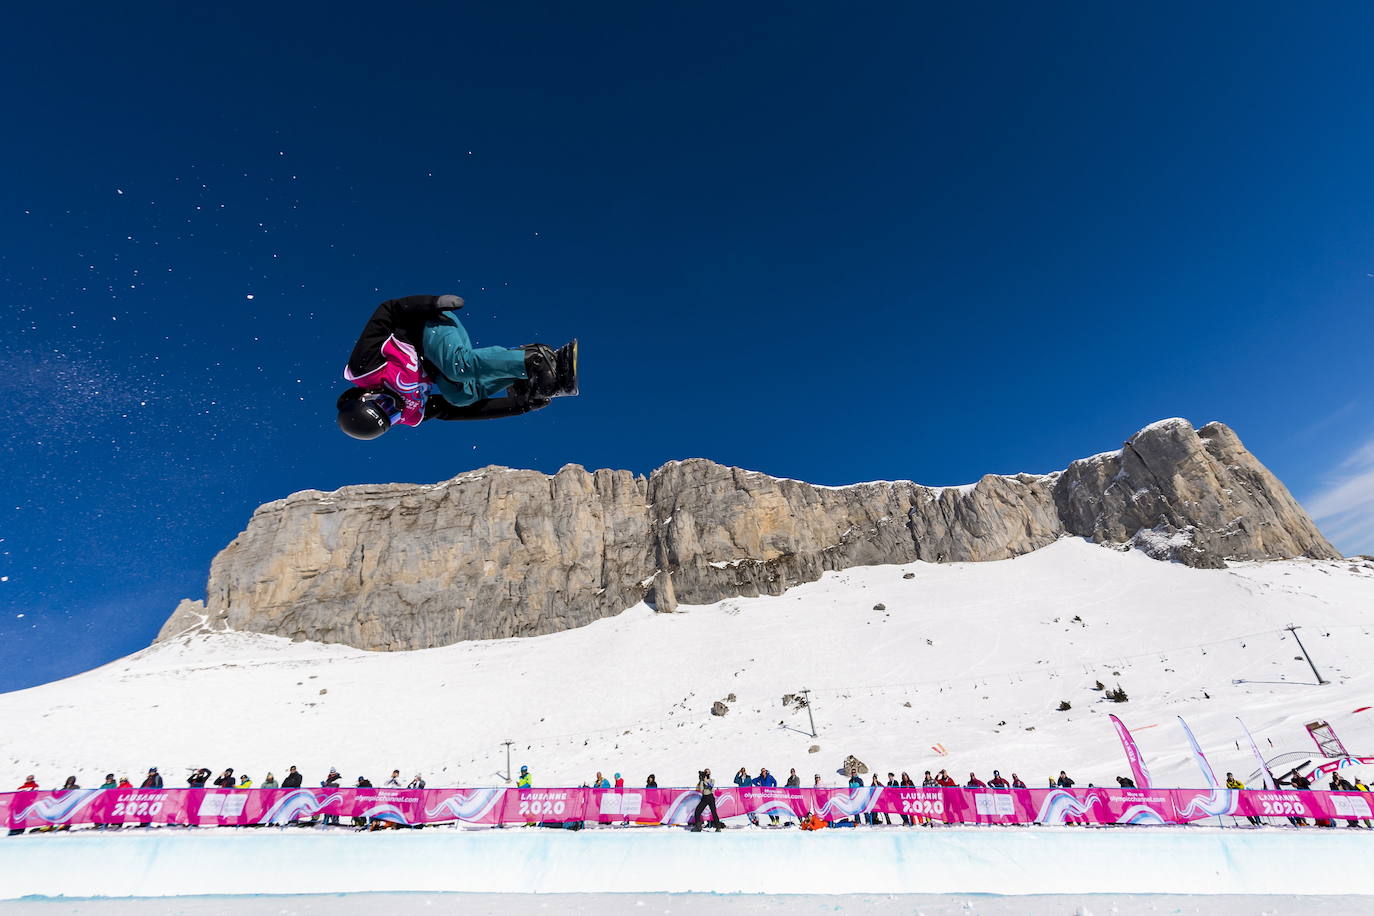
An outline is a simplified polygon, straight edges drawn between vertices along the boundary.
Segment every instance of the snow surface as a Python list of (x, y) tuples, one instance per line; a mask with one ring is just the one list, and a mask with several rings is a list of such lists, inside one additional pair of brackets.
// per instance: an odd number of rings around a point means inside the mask
[(650, 828), (601, 829), (576, 832), (530, 828), (472, 831), (448, 829), (364, 833), (291, 828), (123, 831), (23, 836), (0, 844), (0, 899), (27, 896), (161, 896), (223, 894), (353, 893), (400, 890), (496, 893), (790, 893), (794, 894), (909, 893), (1080, 894), (1107, 893), (1252, 894), (1374, 894), (1374, 873), (1368, 869), (1369, 839), (1365, 831), (1335, 830), (1176, 828), (990, 828), (891, 828), (819, 831), (744, 829), (699, 834)]
[(1367, 916), (1369, 899), (1358, 896), (1295, 896), (1053, 895), (1030, 897), (1000, 897), (981, 895), (847, 895), (842, 898), (825, 895), (604, 894), (476, 894), (380, 893), (376, 894), (226, 897), (192, 897), (154, 903), (146, 899), (31, 900), (0, 902), (0, 915), (9, 916), (106, 916), (154, 911), (182, 916), (210, 916), (271, 913), (275, 916), (373, 916), (378, 913), (453, 913), (510, 916), (553, 913), (645, 916), (652, 913), (671, 913), (677, 916), (731, 916), (761, 913), (904, 913), (916, 916), (1090, 916), (1123, 916), (1173, 914), (1177, 916), (1309, 916), (1316, 911), (1325, 916)]
[[(778, 597), (736, 598), (663, 615), (641, 605), (583, 628), (540, 637), (468, 643), (414, 652), (378, 653), (243, 633), (186, 636), (59, 682), (0, 696), (0, 785), (17, 786), (29, 772), (50, 789), (74, 773), (82, 786), (97, 786), (107, 771), (134, 778), (157, 764), (172, 787), (193, 767), (282, 776), (292, 763), (315, 785), (333, 765), (347, 778), (423, 773), (432, 785), (501, 784), (507, 738), (514, 740), (512, 766), (530, 765), (536, 786), (577, 785), (620, 771), (633, 786), (654, 772), (660, 785), (690, 785), (703, 765), (726, 783), (740, 765), (837, 784), (844, 755), (853, 754), (882, 773), (947, 768), (958, 778), (1016, 771), (1033, 787), (1064, 768), (1081, 784), (1109, 784), (1128, 769), (1106, 714), (1118, 713), (1135, 734), (1158, 784), (1196, 786), (1201, 781), (1174, 716), (1185, 715), (1218, 771), (1246, 776), (1255, 769), (1234, 716), (1242, 715), (1268, 754), (1316, 752), (1302, 725), (1319, 717), (1330, 720), (1352, 753), (1374, 754), (1374, 724), (1360, 708), (1374, 704), (1374, 562), (1291, 561), (1241, 564), (1226, 570), (1195, 570), (1067, 538), (1040, 551), (1002, 562), (865, 567), (831, 574)], [(1302, 624), (1300, 634), (1329, 685), (1319, 687), (1284, 625)], [(806, 711), (781, 699), (810, 687), (819, 738), (810, 737)], [(1112, 705), (1092, 687), (1124, 687), (1130, 702)], [(733, 694), (726, 717), (711, 716), (711, 704)]]

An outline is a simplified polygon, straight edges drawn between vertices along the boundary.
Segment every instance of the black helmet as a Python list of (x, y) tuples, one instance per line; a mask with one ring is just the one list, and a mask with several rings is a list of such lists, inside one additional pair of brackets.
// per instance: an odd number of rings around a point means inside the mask
[(393, 395), (385, 388), (362, 389), (354, 387), (341, 394), (337, 402), (338, 414), (337, 420), (339, 428), (350, 437), (361, 440), (375, 439), (385, 433), (400, 416), (400, 410)]

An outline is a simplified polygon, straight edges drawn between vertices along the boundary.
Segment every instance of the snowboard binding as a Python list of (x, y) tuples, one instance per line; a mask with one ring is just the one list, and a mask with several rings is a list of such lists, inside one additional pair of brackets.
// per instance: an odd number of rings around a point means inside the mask
[(521, 347), (525, 352), (525, 365), (529, 380), (518, 382), (512, 386), (512, 391), (520, 398), (545, 400), (558, 397), (575, 396), (579, 394), (577, 371), (578, 355), (578, 341), (574, 339), (564, 346), (554, 350), (543, 344), (528, 344)]

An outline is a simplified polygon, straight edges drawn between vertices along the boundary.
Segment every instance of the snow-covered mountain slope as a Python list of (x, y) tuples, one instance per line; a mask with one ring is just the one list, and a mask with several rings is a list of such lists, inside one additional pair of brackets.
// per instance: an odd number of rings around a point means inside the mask
[[(87, 787), (112, 770), (135, 778), (154, 764), (177, 786), (191, 766), (280, 776), (294, 763), (315, 783), (332, 764), (347, 777), (425, 774), (432, 785), (495, 784), (505, 766), (504, 739), (513, 740), (513, 766), (530, 765), (537, 785), (575, 785), (620, 771), (633, 786), (653, 772), (661, 785), (689, 784), (703, 765), (727, 782), (739, 765), (836, 783), (843, 756), (853, 754), (882, 773), (947, 768), (957, 777), (1015, 771), (1033, 786), (1065, 768), (1083, 785), (1108, 783), (1127, 768), (1107, 715), (1115, 712), (1133, 729), (1159, 784), (1197, 785), (1199, 777), (1174, 716), (1185, 715), (1218, 770), (1248, 774), (1255, 768), (1233, 717), (1242, 715), (1268, 753), (1315, 751), (1303, 723), (1324, 717), (1336, 727), (1352, 753), (1374, 753), (1374, 712), (1354, 712), (1374, 701), (1374, 561), (1295, 561), (1241, 564), (1226, 570), (1198, 570), (1069, 538), (1019, 558), (999, 562), (866, 567), (831, 574), (779, 597), (737, 598), (660, 615), (642, 605), (574, 631), (389, 654), (234, 632), (176, 638), (74, 678), (0, 696), (0, 779), (15, 785), (32, 771), (46, 788), (73, 774)], [(808, 735), (807, 713), (781, 698), (810, 687), (819, 738)], [(1329, 685), (1318, 686), (1286, 626), (1293, 622)], [(1130, 702), (1114, 705), (1092, 687), (1124, 687)], [(728, 715), (709, 714), (716, 700), (727, 700)]]

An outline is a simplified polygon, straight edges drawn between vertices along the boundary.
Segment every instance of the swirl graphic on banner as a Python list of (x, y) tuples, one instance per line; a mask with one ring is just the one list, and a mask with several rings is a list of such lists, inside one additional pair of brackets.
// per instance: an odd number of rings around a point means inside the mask
[(362, 816), (370, 821), (375, 820), (396, 823), (410, 827), (410, 823), (398, 808), (389, 804), (380, 804), (372, 807), (363, 812)]
[(262, 815), (258, 823), (274, 823), (292, 821), (304, 816), (313, 816), (336, 801), (341, 801), (344, 797), (338, 792), (319, 800), (314, 793), (308, 790), (302, 789), (293, 792), (281, 799)]
[(1067, 817), (1084, 816), (1095, 807), (1099, 800), (1096, 795), (1090, 796), (1085, 802), (1081, 802), (1069, 793), (1061, 789), (1052, 792), (1045, 797), (1035, 819), (1036, 823), (1064, 823)]
[(476, 789), (470, 793), (450, 796), (432, 808), (426, 810), (426, 817), (430, 819), (449, 817), (457, 820), (474, 821), (484, 818), (503, 796), (505, 790), (501, 788)]
[(1135, 805), (1126, 809), (1117, 820), (1116, 823), (1121, 824), (1148, 825), (1162, 825), (1168, 823), (1156, 810), (1146, 805)]
[(867, 812), (873, 804), (881, 787), (855, 788), (851, 793), (831, 796), (825, 803), (820, 806), (818, 813), (824, 820), (837, 820), (830, 814), (836, 814), (842, 817), (852, 817)]
[(32, 815), (50, 823), (64, 823), (71, 819), (101, 790), (97, 789), (72, 790), (37, 801), (19, 813), (18, 818), (20, 822)]
[(1193, 820), (1207, 817), (1234, 814), (1239, 798), (1235, 791), (1223, 788), (1214, 788), (1209, 794), (1195, 795), (1179, 808), (1179, 815), (1186, 819)]

